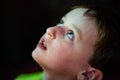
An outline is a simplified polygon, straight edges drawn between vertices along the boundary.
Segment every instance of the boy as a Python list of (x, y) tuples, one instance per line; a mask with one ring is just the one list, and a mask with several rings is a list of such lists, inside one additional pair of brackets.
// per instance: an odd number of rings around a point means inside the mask
[[(120, 44), (119, 37), (120, 39), (119, 30), (119, 23), (117, 19), (116, 14), (110, 10), (109, 9), (107, 10), (99, 6), (93, 5), (95, 6), (87, 6), (77, 7), (72, 10), (69, 12), (63, 17), (58, 25), (51, 27), (46, 30), (46, 32), (40, 40), (35, 50), (33, 51), (32, 56), (37, 63), (42, 67), (43, 71), (44, 72), (41, 80), (100, 80), (105, 79), (104, 74), (106, 75), (104, 70), (108, 62), (110, 62), (114, 57), (118, 55), (120, 48)], [(107, 77), (106, 80), (115, 80), (110, 78), (109, 79), (110, 76)]]

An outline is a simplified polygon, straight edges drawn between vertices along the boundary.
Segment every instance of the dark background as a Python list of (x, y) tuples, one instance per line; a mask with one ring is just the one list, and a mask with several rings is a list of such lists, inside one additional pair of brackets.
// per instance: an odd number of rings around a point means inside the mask
[(36, 72), (37, 71), (41, 70), (41, 69), (38, 65), (33, 59), (31, 55), (31, 53), (36, 46), (40, 38), (44, 33), (46, 30), (46, 28), (54, 25), (59, 22), (60, 18), (66, 13), (69, 6), (69, 0), (11, 0), (5, 1), (7, 0), (2, 0), (1, 3), (1, 13), (0, 20), (1, 18), (0, 27), (0, 37), (1, 41), (0, 46), (1, 46), (0, 51), (0, 80), (13, 80), (13, 78), (22, 73)]

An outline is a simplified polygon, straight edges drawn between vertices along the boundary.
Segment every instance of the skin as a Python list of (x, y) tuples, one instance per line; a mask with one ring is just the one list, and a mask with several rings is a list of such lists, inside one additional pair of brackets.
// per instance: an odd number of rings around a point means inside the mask
[[(89, 65), (88, 61), (93, 54), (94, 50), (94, 45), (97, 38), (97, 35), (96, 22), (95, 18), (87, 17), (89, 16), (84, 16), (84, 12), (88, 9), (84, 8), (76, 8), (67, 13), (62, 19), (62, 22), (56, 26), (50, 27), (46, 30), (46, 32), (40, 40), (37, 46), (34, 51), (33, 50), (32, 56), (37, 63), (43, 68), (44, 72), (44, 79), (47, 80), (77, 80), (77, 77), (78, 73), (79, 73), (88, 69), (89, 69), (90, 65)], [(47, 48), (48, 49), (45, 49), (38, 45), (43, 42), (44, 42)], [(42, 41), (43, 40), (45, 41)]]

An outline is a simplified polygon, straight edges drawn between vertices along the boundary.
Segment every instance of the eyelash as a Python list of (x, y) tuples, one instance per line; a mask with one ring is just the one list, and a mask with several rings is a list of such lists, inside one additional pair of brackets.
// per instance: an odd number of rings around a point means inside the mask
[(61, 19), (60, 24), (64, 24), (64, 21), (62, 20)]
[(59, 27), (64, 25), (64, 21), (62, 19), (57, 25), (58, 27), (59, 25)]

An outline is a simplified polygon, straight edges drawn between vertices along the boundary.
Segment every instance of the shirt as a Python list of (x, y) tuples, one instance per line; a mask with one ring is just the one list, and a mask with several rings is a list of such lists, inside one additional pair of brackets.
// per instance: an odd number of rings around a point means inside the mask
[(42, 80), (43, 72), (34, 72), (36, 73), (23, 74), (20, 75), (15, 78), (14, 80)]

